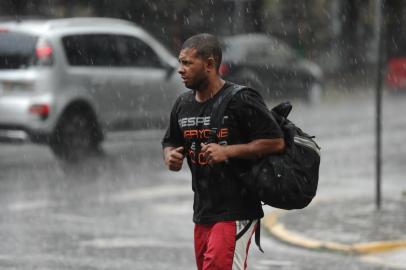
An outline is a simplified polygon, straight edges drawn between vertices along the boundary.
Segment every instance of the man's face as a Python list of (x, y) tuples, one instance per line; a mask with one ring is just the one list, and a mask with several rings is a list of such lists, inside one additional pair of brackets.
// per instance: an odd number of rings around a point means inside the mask
[(183, 82), (187, 88), (198, 91), (202, 90), (207, 85), (208, 77), (207, 66), (207, 62), (202, 59), (201, 57), (197, 56), (197, 51), (193, 48), (186, 48), (180, 51), (178, 60), (180, 65), (179, 64), (178, 72), (181, 76)]

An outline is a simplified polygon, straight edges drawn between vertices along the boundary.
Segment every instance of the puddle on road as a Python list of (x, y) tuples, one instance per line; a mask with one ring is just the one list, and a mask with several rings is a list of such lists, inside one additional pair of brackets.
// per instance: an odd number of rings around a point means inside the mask
[(11, 211), (25, 211), (36, 210), (49, 207), (51, 202), (39, 200), (41, 201), (24, 201), (18, 202), (8, 205), (8, 209)]

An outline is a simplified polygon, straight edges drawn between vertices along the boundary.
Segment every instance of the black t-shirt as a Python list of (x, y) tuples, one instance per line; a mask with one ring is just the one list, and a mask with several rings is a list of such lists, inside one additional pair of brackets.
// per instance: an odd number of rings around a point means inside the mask
[[(194, 192), (194, 208), (193, 222), (200, 224), (205, 224), (230, 220), (257, 219), (263, 217), (263, 213), (260, 200), (255, 195), (250, 193), (236, 176), (236, 172), (246, 172), (252, 165), (253, 160), (245, 159), (230, 159), (228, 163), (223, 163), (212, 165), (208, 165), (202, 153), (200, 153), (201, 143), (207, 142), (210, 130), (210, 118), (213, 105), (219, 94), (204, 102), (197, 102), (193, 91), (189, 91), (178, 98), (172, 109), (169, 126), (162, 142), (163, 147), (171, 146), (175, 147), (184, 146), (187, 160), (192, 176), (192, 188)], [(225, 144), (230, 145), (247, 143), (253, 140), (262, 139), (280, 138), (283, 136), (280, 128), (270, 114), (266, 114), (258, 108), (266, 106), (261, 96), (253, 91), (241, 90), (232, 98), (224, 115), (224, 124), (218, 132), (219, 144)], [(221, 91), (227, 87), (231, 86), (231, 82), (226, 82)]]

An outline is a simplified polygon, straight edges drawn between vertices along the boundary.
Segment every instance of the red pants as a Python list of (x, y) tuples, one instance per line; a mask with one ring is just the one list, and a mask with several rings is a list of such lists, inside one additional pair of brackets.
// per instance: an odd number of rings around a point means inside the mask
[(244, 270), (247, 266), (247, 257), (252, 235), (255, 231), (257, 221), (227, 221), (208, 225), (196, 224), (194, 230), (195, 252), (197, 266), (198, 270)]

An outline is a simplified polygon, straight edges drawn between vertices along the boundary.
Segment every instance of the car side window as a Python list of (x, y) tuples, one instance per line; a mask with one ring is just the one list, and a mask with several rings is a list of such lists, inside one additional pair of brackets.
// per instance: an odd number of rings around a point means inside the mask
[(117, 47), (119, 51), (121, 58), (120, 65), (130, 67), (149, 67), (162, 68), (162, 63), (160, 59), (152, 48), (147, 44), (143, 41), (135, 37), (129, 36), (118, 36), (117, 43)]
[(286, 45), (278, 41), (265, 41), (263, 42), (259, 42), (254, 46), (250, 47), (249, 54), (250, 59), (257, 62), (266, 61), (271, 61), (275, 63), (282, 63), (286, 64), (293, 60), (295, 56), (294, 52)]
[(249, 55), (252, 61), (253, 60), (258, 62), (267, 61), (273, 56), (270, 50), (267, 46), (263, 46), (263, 44), (260, 44), (256, 46), (252, 46), (249, 51), (248, 49)]
[(120, 66), (120, 59), (117, 48), (112, 35), (106, 34), (85, 34), (79, 35), (66, 36), (61, 39), (64, 47), (67, 59), (70, 65), (75, 66), (114, 66)]
[(295, 53), (289, 46), (281, 41), (273, 41), (275, 42), (270, 42), (268, 47), (272, 49), (270, 51), (269, 49), (270, 55), (270, 57), (274, 58), (275, 60), (287, 63), (295, 59), (296, 58)]

